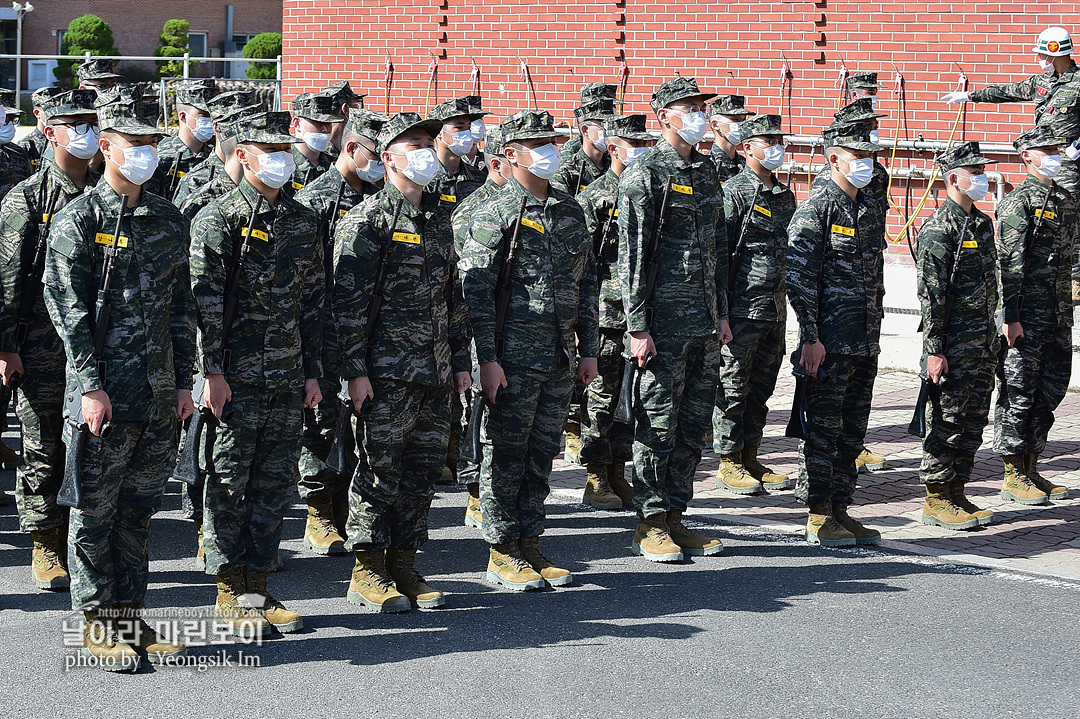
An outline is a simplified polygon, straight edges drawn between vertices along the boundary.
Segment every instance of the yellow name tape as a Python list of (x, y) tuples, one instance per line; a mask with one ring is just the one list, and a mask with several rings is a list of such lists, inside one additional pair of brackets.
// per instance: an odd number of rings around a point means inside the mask
[(1036, 216), (1045, 217), (1043, 218), (1052, 220), (1056, 217), (1055, 212), (1048, 210), (1043, 210), (1040, 208), (1036, 210)]
[(771, 217), (771, 211), (767, 208), (763, 207), (759, 205), (755, 204), (752, 209), (767, 217)]
[(339, 211), (340, 217), (344, 217), (347, 214), (348, 210), (343, 209), (339, 209)]
[(521, 221), (523, 225), (544, 234), (544, 229), (541, 224), (528, 218), (523, 217)]
[(579, 185), (579, 192), (584, 191), (587, 187), (587, 185)]
[(42, 216), (42, 222), (45, 223), (49, 222), (51, 215), (47, 213), (43, 213)]
[[(252, 229), (251, 234), (252, 237), (265, 241), (269, 241), (269, 236), (266, 232), (256, 229)], [(241, 233), (245, 238), (248, 234), (248, 227), (243, 227)]]
[[(114, 234), (98, 233), (95, 236), (95, 241), (97, 244), (108, 245), (113, 245)], [(128, 236), (121, 236), (115, 245), (120, 248), (127, 248), (128, 244)]]
[(673, 183), (672, 188), (674, 191), (682, 194), (693, 195), (693, 188), (690, 186), (681, 185)]
[(962, 242), (962, 248), (969, 249), (973, 249), (978, 247), (978, 242), (974, 240), (966, 240)]
[(609, 216), (619, 217), (619, 210), (616, 208), (611, 208), (613, 209), (609, 209)]
[(301, 183), (294, 181), (291, 184), (294, 190), (299, 190), (303, 189), (304, 185)]
[(452, 203), (456, 203), (457, 201), (456, 195), (444, 194), (440, 194), (440, 200)]
[(845, 227), (834, 223), (831, 227), (831, 232), (850, 237), (853, 237), (855, 233), (854, 228)]
[(175, 168), (170, 170), (168, 174), (172, 176), (177, 176), (175, 177), (183, 178), (187, 174), (186, 172), (177, 170)]
[(421, 240), (421, 236), (418, 234), (399, 232), (394, 232), (392, 237), (393, 241), (411, 244), (420, 244)]

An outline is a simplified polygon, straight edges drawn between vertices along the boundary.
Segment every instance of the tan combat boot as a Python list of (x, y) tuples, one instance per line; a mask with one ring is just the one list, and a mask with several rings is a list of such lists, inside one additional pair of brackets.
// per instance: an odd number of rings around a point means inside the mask
[(565, 586), (571, 584), (573, 578), (570, 571), (555, 566), (539, 549), (539, 536), (529, 538), (520, 538), (519, 547), (522, 558), (552, 586)]
[(582, 501), (585, 505), (598, 509), (607, 510), (621, 509), (623, 505), (622, 499), (614, 492), (609, 483), (606, 465), (590, 464), (587, 467), (587, 482)]
[(832, 512), (832, 506), (828, 503), (810, 505), (806, 533), (806, 538), (808, 542), (826, 547), (855, 546), (857, 542), (856, 537), (851, 532), (838, 522)]
[(1025, 454), (1025, 461), (1028, 477), (1032, 484), (1038, 489), (1048, 495), (1050, 500), (1062, 500), (1066, 498), (1068, 493), (1068, 488), (1064, 486), (1055, 484), (1045, 479), (1037, 470), (1038, 457), (1039, 455), (1033, 452), (1029, 452)]
[(523, 591), (541, 589), (545, 586), (545, 579), (522, 557), (518, 543), (490, 545), (489, 560), (486, 577), (489, 582), (517, 591)]
[(195, 560), (196, 567), (201, 571), (205, 571), (206, 567), (206, 561), (205, 548), (203, 540), (204, 536), (203, 518), (201, 515), (194, 518), (197, 529), (197, 550)]
[(396, 589), (385, 565), (385, 549), (364, 551), (354, 551), (355, 563), (347, 595), (348, 601), (354, 604), (365, 606), (377, 612), (384, 613), (406, 612), (411, 609), (410, 600)]
[(1027, 473), (1024, 458), (1020, 455), (1006, 455), (1002, 457), (1005, 469), (1003, 485), (1000, 494), (1001, 499), (1012, 501), (1027, 505), (1040, 505), (1048, 503), (1048, 495), (1033, 484)]
[(746, 495), (758, 494), (763, 488), (761, 482), (751, 476), (743, 465), (741, 453), (723, 454), (716, 474), (717, 488), (737, 494)]
[(100, 611), (84, 611), (84, 632), (81, 653), (84, 657), (95, 659), (99, 667), (105, 671), (129, 673), (138, 669), (140, 658), (135, 649), (120, 638), (112, 617), (106, 615), (116, 610), (107, 609)]
[(33, 541), (32, 560), (32, 577), (37, 587), (44, 589), (60, 589), (69, 588), (70, 580), (65, 564), (65, 551), (62, 526), (48, 529), (30, 532)]
[(760, 482), (766, 491), (776, 491), (788, 488), (792, 483), (788, 475), (778, 474), (761, 464), (757, 457), (759, 445), (745, 444), (742, 453), (742, 464), (751, 477)]
[(464, 526), (470, 527), (481, 528), (483, 522), (479, 494), (479, 483), (467, 483), (468, 501), (464, 521)]
[(862, 451), (858, 456), (855, 461), (857, 472), (861, 473), (883, 469), (887, 466), (887, 461), (886, 457), (874, 454), (865, 448)]
[(949, 483), (950, 497), (953, 503), (962, 510), (976, 517), (979, 521), (980, 526), (992, 523), (994, 515), (992, 511), (987, 509), (981, 509), (967, 498), (965, 494), (965, 487), (963, 482), (955, 480)]
[(640, 520), (634, 535), (632, 545), (632, 552), (641, 556), (650, 561), (659, 562), (675, 562), (682, 561), (684, 557), (682, 548), (674, 541), (668, 529), (666, 513), (659, 513)]
[(964, 510), (952, 501), (952, 495), (949, 485), (945, 483), (926, 483), (927, 497), (925, 501), (922, 516), (922, 524), (940, 526), (952, 530), (970, 529), (979, 526), (979, 519), (974, 515)]
[(879, 531), (866, 527), (847, 513), (848, 504), (833, 504), (833, 516), (838, 523), (855, 537), (857, 545), (870, 545), (879, 543), (881, 539), (881, 535)]
[(249, 640), (264, 636), (271, 631), (271, 626), (260, 609), (254, 607), (249, 598), (245, 593), (245, 575), (242, 569), (236, 568), (214, 576), (217, 582), (218, 592), (215, 605), (215, 625), (226, 628), (230, 633)]
[(319, 555), (342, 554), (346, 552), (344, 539), (338, 532), (334, 524), (332, 500), (328, 497), (324, 498), (312, 498), (307, 499), (308, 508), (304, 539), (304, 546)]
[(119, 609), (120, 615), (115, 624), (118, 630), (119, 638), (133, 648), (140, 657), (144, 658), (152, 664), (167, 664), (187, 655), (185, 645), (179, 641), (164, 639), (140, 616), (137, 608), (128, 604), (120, 604)]
[(698, 556), (711, 556), (723, 552), (722, 542), (718, 539), (705, 536), (691, 531), (682, 522), (683, 511), (670, 509), (667, 513), (667, 528), (673, 542), (678, 545), (685, 555)]
[(607, 465), (607, 476), (609, 485), (614, 493), (621, 499), (624, 508), (633, 508), (633, 497), (632, 488), (625, 476), (625, 462), (614, 462), (611, 464)]
[(395, 584), (398, 591), (414, 602), (421, 608), (437, 608), (445, 605), (445, 599), (444, 594), (427, 584), (424, 577), (415, 568), (416, 549), (401, 549), (387, 548), (385, 556), (388, 572)]
[(283, 634), (299, 631), (303, 628), (303, 618), (296, 612), (288, 609), (279, 601), (270, 594), (267, 587), (269, 573), (245, 570), (244, 574), (247, 593), (252, 604), (258, 606), (261, 598), (261, 609), (266, 620), (276, 629)]
[(564, 461), (570, 464), (580, 464), (580, 452), (582, 444), (582, 440), (580, 432), (580, 423), (567, 421), (564, 427), (565, 437)]

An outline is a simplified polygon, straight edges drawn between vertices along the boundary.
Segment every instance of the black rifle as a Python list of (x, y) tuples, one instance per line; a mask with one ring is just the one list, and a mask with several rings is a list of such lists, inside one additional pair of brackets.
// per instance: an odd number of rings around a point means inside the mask
[[(519, 206), (519, 210), (507, 251), (498, 279), (495, 296), (494, 341), (496, 361), (501, 365), (505, 348), (505, 339), (503, 335), (511, 296), (511, 277), (514, 261), (519, 248), (522, 223), (529, 195), (523, 192)], [(496, 391), (494, 404), (499, 404), (505, 396), (505, 387), (500, 386)]]
[[(64, 474), (57, 500), (58, 505), (81, 509), (83, 503), (82, 480), (82, 455), (91, 429), (82, 414), (81, 395), (73, 390), (67, 397), (67, 408), (65, 421), (74, 428), (66, 448)], [(113, 235), (105, 251), (102, 271), (95, 304), (93, 331), (93, 356), (100, 381), (104, 383), (106, 375), (105, 363), (101, 358), (103, 352), (111, 314), (111, 303), (108, 297), (112, 282), (114, 262), (117, 248), (120, 242), (123, 216), (128, 212), (127, 204), (128, 195), (124, 194), (120, 198), (118, 214)], [(98, 435), (104, 439), (111, 433), (112, 427), (110, 420), (104, 419)]]
[(608, 215), (596, 237), (594, 237), (594, 255), (598, 265), (600, 259), (606, 251), (611, 235), (611, 229), (614, 224), (614, 218), (617, 212), (618, 196), (617, 193), (611, 205), (608, 209)]
[[(1023, 301), (1023, 285), (1029, 269), (1029, 262), (1033, 244), (1045, 216), (1047, 204), (1055, 186), (1051, 183), (1047, 188), (1042, 201), (1041, 206), (1037, 213), (1031, 228), (1025, 238), (1020, 288), (1018, 300), (1018, 311), (1022, 309)], [(1019, 337), (1018, 342), (1023, 339)]]
[(174, 195), (178, 187), (178, 183), (180, 178), (179, 166), (180, 162), (180, 157), (178, 154), (173, 161), (171, 167), (166, 176), (167, 183), (165, 198), (171, 202)]
[[(35, 246), (32, 261), (24, 277), (20, 290), (15, 336), (15, 354), (20, 353), (28, 334), (30, 318), (38, 299), (42, 296), (45, 261), (49, 234), (62, 187), (58, 184), (49, 199)], [(17, 371), (11, 375), (8, 385), (11, 390), (17, 390), (21, 382), (21, 375)]]
[(745, 243), (745, 238), (751, 216), (758, 202), (763, 184), (758, 183), (751, 202), (741, 223), (740, 232), (729, 258), (729, 262), (726, 286), (730, 304), (735, 281), (741, 261), (741, 256)]
[[(651, 329), (653, 322), (653, 308), (652, 304), (659, 267), (658, 250), (666, 219), (672, 185), (672, 180), (669, 176), (666, 181), (659, 211), (653, 226), (653, 232), (646, 250), (645, 261), (645, 305), (646, 325)], [(636, 359), (630, 352), (630, 337), (628, 332), (624, 339), (624, 364), (618, 401), (613, 420), (622, 424), (631, 424), (633, 415), (633, 387), (636, 373), (639, 368)], [(639, 369), (648, 368), (652, 356), (648, 356)]]
[[(937, 409), (940, 396), (940, 387), (945, 381), (945, 377), (940, 378), (939, 384), (935, 384), (927, 375), (921, 379), (920, 391), (916, 403), (911, 421), (908, 428), (908, 433), (921, 438), (925, 438), (927, 429), (925, 416), (926, 406), (929, 400)], [(945, 297), (942, 315), (942, 330), (943, 334), (941, 352), (944, 356), (946, 349), (948, 324), (953, 306), (955, 302), (955, 295), (953, 291), (957, 269), (959, 265), (965, 236), (971, 220), (970, 212), (966, 217), (960, 232), (952, 266), (949, 271), (948, 283), (945, 288)]]
[(334, 236), (337, 223), (340, 217), (340, 208), (347, 182), (343, 177), (340, 182), (338, 190), (332, 210), (329, 222), (328, 232), (328, 236), (326, 240), (326, 246), (333, 249), (334, 243)]
[(576, 197), (580, 192), (582, 188), (581, 185), (583, 181), (588, 159), (583, 159), (578, 173), (576, 182), (572, 190), (571, 195)]

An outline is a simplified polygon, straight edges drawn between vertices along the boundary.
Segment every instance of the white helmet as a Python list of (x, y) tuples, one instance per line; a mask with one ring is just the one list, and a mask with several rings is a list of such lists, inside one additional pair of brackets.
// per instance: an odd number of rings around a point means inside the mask
[(1045, 29), (1038, 37), (1033, 52), (1050, 56), (1064, 56), (1072, 53), (1073, 48), (1069, 32), (1065, 28), (1056, 26)]

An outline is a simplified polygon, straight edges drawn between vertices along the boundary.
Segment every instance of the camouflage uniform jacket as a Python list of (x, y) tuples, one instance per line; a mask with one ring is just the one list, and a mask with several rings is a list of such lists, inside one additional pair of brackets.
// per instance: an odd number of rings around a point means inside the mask
[(572, 155), (560, 159), (560, 167), (550, 182), (552, 186), (573, 196), (577, 195), (594, 181), (606, 173), (610, 165), (610, 155), (604, 154), (602, 163), (598, 165), (586, 155), (580, 145)]
[(822, 341), (828, 353), (840, 355), (871, 356), (880, 353), (879, 341), (884, 291), (883, 281), (884, 221), (879, 205), (870, 195), (860, 190), (853, 200), (831, 180), (827, 187), (811, 196), (796, 210), (788, 229), (789, 240), (786, 263), (786, 281), (788, 296), (800, 324), (800, 340), (804, 342)]
[(224, 162), (216, 152), (212, 152), (206, 159), (191, 169), (181, 180), (171, 200), (178, 207), (182, 206), (189, 196), (201, 188), (211, 183), (218, 174), (227, 174)]
[(972, 102), (999, 103), (1021, 101), (1035, 101), (1035, 125), (1049, 127), (1055, 135), (1071, 142), (1080, 138), (1080, 70), (1074, 63), (1059, 76), (1051, 69), (1018, 82), (999, 85), (991, 85), (972, 91), (970, 95)]
[(4, 198), (13, 187), (29, 177), (34, 171), (24, 150), (12, 141), (0, 145), (0, 199)]
[[(779, 321), (785, 318), (787, 309), (785, 286), (785, 272), (787, 245), (787, 227), (795, 211), (796, 203), (793, 192), (773, 175), (773, 186), (770, 190), (749, 167), (744, 166), (743, 170), (724, 185), (724, 206), (726, 219), (730, 262), (738, 259), (731, 290), (729, 311), (731, 316), (764, 321)], [(746, 228), (741, 247), (737, 247), (744, 224)]]
[[(723, 194), (712, 162), (694, 149), (688, 161), (683, 159), (669, 143), (662, 139), (628, 167), (620, 177), (618, 206), (619, 240), (619, 277), (629, 332), (648, 331), (656, 335), (694, 337), (718, 333), (720, 320), (728, 318), (726, 287), (728, 263), (726, 226), (723, 207)], [(658, 269), (655, 290), (652, 298), (653, 322), (650, 328), (646, 318), (649, 301), (646, 288), (646, 277), (649, 260), (646, 256), (666, 187), (671, 187), (663, 234), (658, 243)]]
[(16, 143), (25, 153), (31, 166), (31, 172), (36, 172), (41, 166), (41, 161), (50, 145), (47, 139), (36, 127), (32, 132)]
[(307, 185), (313, 182), (330, 169), (333, 163), (332, 158), (326, 153), (320, 153), (317, 164), (310, 162), (294, 144), (292, 152), (296, 167), (290, 181), (282, 188), (288, 195), (293, 196)]
[[(874, 157), (873, 174), (870, 182), (862, 191), (871, 196), (878, 204), (883, 217), (887, 216), (889, 207), (888, 202), (888, 187), (889, 179), (888, 170)], [(813, 194), (823, 190), (831, 183), (831, 169), (827, 167), (817, 175), (811, 184), (810, 193)]]
[(593, 182), (576, 198), (583, 210), (587, 227), (592, 243), (599, 284), (599, 327), (607, 329), (626, 330), (626, 318), (623, 310), (621, 288), (618, 275), (618, 229), (617, 196), (619, 185), (619, 177), (609, 169), (602, 177)]
[(176, 204), (182, 213), (189, 221), (193, 221), (200, 211), (214, 201), (234, 190), (237, 186), (228, 172), (223, 171), (216, 174), (214, 178), (207, 184), (194, 190), (182, 202)]
[(516, 179), (512, 179), (475, 210), (466, 236), (461, 261), (462, 283), (480, 363), (497, 360), (495, 344), (495, 305), (498, 279), (514, 230), (522, 195), (527, 195), (517, 253), (511, 269), (509, 306), (505, 322), (503, 363), (549, 373), (558, 368), (564, 355), (576, 372), (577, 357), (596, 357), (598, 352), (597, 293), (596, 276), (589, 235), (579, 204), (567, 194), (551, 187), (547, 200), (542, 202), (531, 195)]
[(572, 134), (559, 148), (559, 156), (561, 163), (566, 163), (579, 152), (582, 145), (582, 135), (578, 132)]
[[(1020, 322), (1046, 326), (1071, 327), (1073, 323), (1073, 307), (1071, 297), (1071, 266), (1074, 243), (1080, 230), (1076, 200), (1057, 184), (1050, 188), (1030, 175), (1003, 199), (996, 211), (998, 222), (998, 253), (1001, 294), (1005, 322)], [(1048, 189), (1052, 189), (1036, 234), (1034, 229), (1039, 211)]]
[[(450, 219), (450, 206), (428, 190), (422, 194), (421, 208), (414, 207), (393, 184), (387, 183), (381, 191), (365, 200), (339, 222), (335, 235), (333, 308), (343, 353), (341, 375), (347, 379), (362, 376), (439, 386), (449, 384), (451, 372), (468, 372), (470, 368), (468, 318), (458, 279)], [(369, 366), (366, 338), (368, 315), (382, 253), (385, 249), (383, 301), (373, 336)], [(401, 207), (395, 226), (391, 227), (399, 202)]]
[(171, 200), (169, 189), (175, 192), (184, 176), (210, 156), (214, 147), (212, 142), (207, 142), (198, 153), (193, 153), (177, 133), (163, 139), (158, 146), (159, 162), (158, 169), (151, 181), (153, 184), (147, 186), (151, 191)]
[(737, 153), (734, 158), (730, 158), (719, 146), (714, 144), (713, 149), (707, 156), (713, 163), (716, 169), (717, 175), (722, 185), (728, 180), (739, 174), (746, 165), (746, 162), (743, 156)]
[[(147, 421), (175, 417), (177, 389), (191, 389), (195, 346), (195, 309), (191, 292), (185, 248), (188, 238), (188, 223), (173, 205), (155, 195), (143, 192), (139, 206), (128, 208), (119, 238), (113, 238), (121, 199), (106, 181), (74, 199), (56, 216), (50, 232), (45, 277), (45, 303), (67, 353), (67, 393), (86, 393), (103, 388), (111, 400), (114, 421)], [(106, 247), (117, 241), (110, 293), (112, 310), (101, 360), (105, 367), (103, 382), (93, 355), (93, 318)]]
[(482, 186), (486, 179), (485, 172), (471, 165), (462, 158), (458, 172), (452, 174), (441, 163), (435, 178), (424, 188), (447, 206), (452, 214), (456, 207)]
[[(994, 317), (998, 302), (998, 292), (996, 272), (997, 257), (993, 223), (985, 213), (973, 206), (970, 218), (960, 205), (949, 197), (921, 226), (918, 237), (918, 294), (922, 308), (923, 354), (944, 354), (949, 357), (992, 357), (997, 353), (998, 332)], [(944, 316), (946, 299), (950, 294), (953, 299), (947, 325)], [(959, 264), (954, 269), (959, 247)]]
[(457, 204), (451, 215), (451, 224), (454, 235), (454, 246), (456, 256), (460, 258), (469, 224), (475, 209), (501, 188), (498, 184), (488, 178), (485, 183)]
[(239, 305), (227, 347), (223, 347), (222, 336), (226, 278), (244, 239), (243, 235), (259, 194), (246, 179), (238, 187), (202, 210), (192, 224), (191, 257), (191, 280), (199, 316), (199, 370), (205, 375), (222, 374), (224, 349), (231, 352), (228, 380), (271, 389), (295, 389), (306, 379), (320, 378), (325, 286), (321, 251), (315, 214), (281, 192), (277, 207), (264, 203), (254, 225), (238, 288)]
[[(61, 189), (53, 211), (54, 215), (70, 202), (84, 193), (53, 161), (45, 160), (42, 169), (12, 189), (0, 205), (0, 275), (2, 280), (4, 297), (13, 298), (12, 302), (0, 307), (0, 327), (5, 331), (0, 336), (0, 352), (15, 352), (15, 331), (20, 303), (27, 300), (21, 296), (23, 283), (27, 273), (32, 269), (41, 230), (45, 224), (50, 198), (57, 188)], [(45, 305), (43, 294), (33, 299), (33, 307), (28, 319), (27, 336), (48, 337), (37, 342), (53, 343), (61, 356), (63, 351)], [(93, 187), (100, 177), (97, 173), (88, 172), (87, 187)]]

